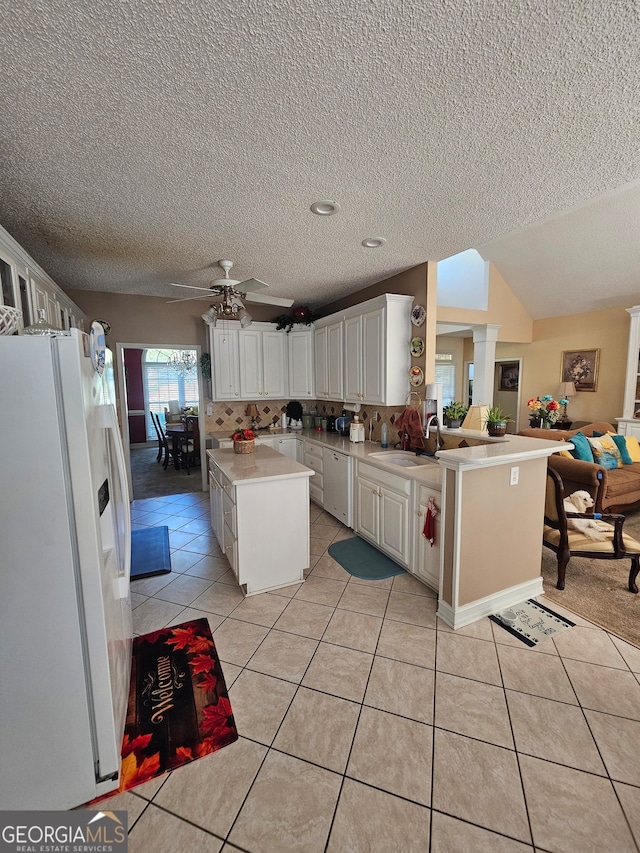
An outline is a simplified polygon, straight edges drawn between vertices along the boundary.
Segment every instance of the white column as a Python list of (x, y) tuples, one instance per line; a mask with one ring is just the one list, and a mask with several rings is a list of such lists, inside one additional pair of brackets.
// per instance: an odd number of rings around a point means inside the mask
[(496, 341), (501, 324), (488, 324), (473, 327), (474, 355), (474, 375), (472, 401), (472, 405), (493, 405), (493, 396)]

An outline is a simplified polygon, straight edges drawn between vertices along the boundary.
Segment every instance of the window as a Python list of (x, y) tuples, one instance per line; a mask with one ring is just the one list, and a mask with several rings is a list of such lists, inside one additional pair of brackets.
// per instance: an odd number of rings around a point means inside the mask
[[(145, 416), (147, 440), (155, 438), (155, 432), (149, 412), (157, 413), (164, 425), (164, 409), (168, 408), (169, 400), (178, 400), (181, 408), (199, 404), (199, 398), (197, 369), (180, 376), (175, 370), (167, 365), (168, 360), (175, 351), (168, 349), (163, 350), (149, 349), (144, 351), (143, 362), (143, 375), (145, 406)], [(198, 352), (192, 350), (195, 357)]]
[(436, 353), (435, 374), (435, 382), (442, 385), (442, 403), (445, 405), (456, 400), (456, 367), (453, 353), (445, 353)]

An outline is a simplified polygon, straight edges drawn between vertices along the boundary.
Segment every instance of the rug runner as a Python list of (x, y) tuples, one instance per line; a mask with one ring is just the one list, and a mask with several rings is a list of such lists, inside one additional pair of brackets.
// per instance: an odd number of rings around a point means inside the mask
[(506, 625), (500, 618), (500, 614), (490, 615), (489, 619), (497, 624), (529, 646), (534, 646), (568, 628), (575, 627), (574, 623), (542, 604), (532, 599), (531, 599), (509, 608), (515, 612), (517, 620), (514, 626)]

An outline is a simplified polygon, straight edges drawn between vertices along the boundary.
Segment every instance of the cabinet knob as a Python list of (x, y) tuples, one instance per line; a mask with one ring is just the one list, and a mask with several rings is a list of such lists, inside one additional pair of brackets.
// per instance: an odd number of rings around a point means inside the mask
[(418, 517), (422, 517), (423, 515), (424, 514), (420, 511), (416, 511), (418, 512), (416, 513)]
[(226, 515), (230, 515), (230, 511), (225, 511), (224, 510), (223, 515), (228, 516)]

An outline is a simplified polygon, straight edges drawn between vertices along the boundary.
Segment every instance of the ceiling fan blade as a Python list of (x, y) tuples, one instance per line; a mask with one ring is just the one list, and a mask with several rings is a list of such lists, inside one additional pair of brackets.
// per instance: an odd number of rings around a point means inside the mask
[(169, 282), (170, 285), (180, 287), (192, 289), (202, 290), (206, 291), (210, 293), (212, 292), (210, 287), (205, 288), (198, 286)]
[(266, 288), (270, 288), (268, 284), (255, 278), (251, 278), (236, 284), (236, 289), (242, 293), (246, 293)]
[(281, 298), (264, 294), (252, 293), (246, 293), (246, 301), (251, 302), (267, 304), (285, 307), (289, 307), (294, 303), (294, 299)]
[(181, 299), (168, 300), (165, 304), (170, 304), (187, 301), (201, 300), (208, 299), (211, 301), (215, 301), (216, 294), (211, 294), (210, 292), (206, 295), (201, 295), (181, 298)]

